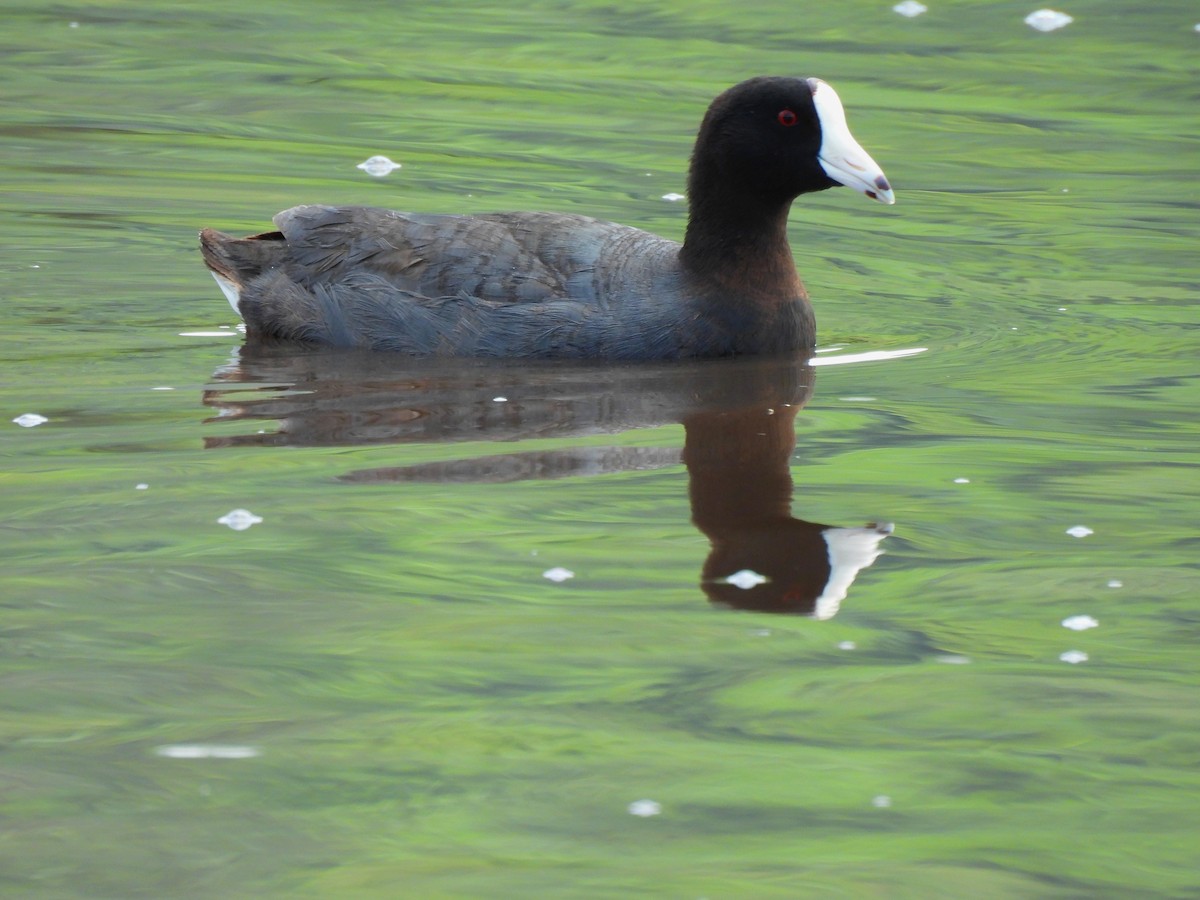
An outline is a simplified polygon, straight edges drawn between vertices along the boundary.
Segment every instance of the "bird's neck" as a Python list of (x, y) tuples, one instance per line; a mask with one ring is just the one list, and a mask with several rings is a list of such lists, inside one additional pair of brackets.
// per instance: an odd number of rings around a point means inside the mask
[(737, 191), (710, 192), (691, 197), (689, 222), (680, 258), (685, 269), (692, 275), (739, 295), (750, 295), (777, 302), (807, 298), (797, 272), (787, 237), (787, 223), (791, 200), (769, 201)]

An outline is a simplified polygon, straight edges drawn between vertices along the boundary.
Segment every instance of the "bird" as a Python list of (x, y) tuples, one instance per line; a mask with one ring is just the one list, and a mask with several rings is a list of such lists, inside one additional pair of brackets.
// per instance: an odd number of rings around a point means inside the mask
[(702, 118), (690, 160), (687, 182), (689, 216), (682, 244), (633, 227), (580, 215), (549, 212), (505, 212), (474, 215), (409, 213), (363, 206), (301, 205), (273, 216), (274, 229), (240, 239), (207, 227), (199, 233), (203, 260), (244, 324), (248, 341), (289, 342), (443, 357), (637, 359), (700, 358), (804, 352), (814, 348), (817, 330), (809, 296), (797, 272), (786, 232), (792, 200), (803, 194), (846, 185), (885, 205), (896, 201), (885, 173), (849, 132), (841, 99), (830, 84), (817, 78), (762, 76), (743, 81), (716, 96)]

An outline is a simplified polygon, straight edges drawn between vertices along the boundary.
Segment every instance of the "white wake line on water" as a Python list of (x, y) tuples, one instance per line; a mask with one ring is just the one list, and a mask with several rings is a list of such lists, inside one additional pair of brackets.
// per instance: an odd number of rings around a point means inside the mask
[(898, 359), (913, 356), (927, 351), (928, 348), (919, 347), (898, 350), (884, 351), (869, 351), (860, 353), (844, 354), (833, 356), (820, 356), (810, 359), (809, 364), (813, 366), (826, 366)]

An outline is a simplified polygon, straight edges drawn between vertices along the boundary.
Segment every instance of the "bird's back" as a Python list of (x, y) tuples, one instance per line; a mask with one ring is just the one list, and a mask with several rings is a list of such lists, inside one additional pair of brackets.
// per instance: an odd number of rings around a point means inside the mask
[(682, 288), (677, 259), (680, 245), (640, 230), (582, 216), (548, 213), (502, 213), (477, 216), (419, 215), (365, 207), (300, 206), (274, 216), (277, 231), (238, 240), (208, 229), (201, 237), (206, 261), (227, 290), (236, 292), (236, 307), (253, 335), (426, 354), (488, 356), (598, 356), (641, 358), (679, 355), (677, 325), (686, 314), (677, 301)]

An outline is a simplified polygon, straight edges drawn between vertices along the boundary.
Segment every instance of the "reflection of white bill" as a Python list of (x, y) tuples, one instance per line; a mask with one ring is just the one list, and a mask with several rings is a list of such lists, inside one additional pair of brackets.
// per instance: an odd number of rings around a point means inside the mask
[(821, 533), (828, 547), (830, 575), (823, 592), (816, 600), (812, 617), (821, 620), (831, 619), (836, 614), (852, 583), (860, 570), (871, 565), (884, 551), (878, 545), (893, 532), (893, 526), (890, 522), (862, 527), (828, 528)]

